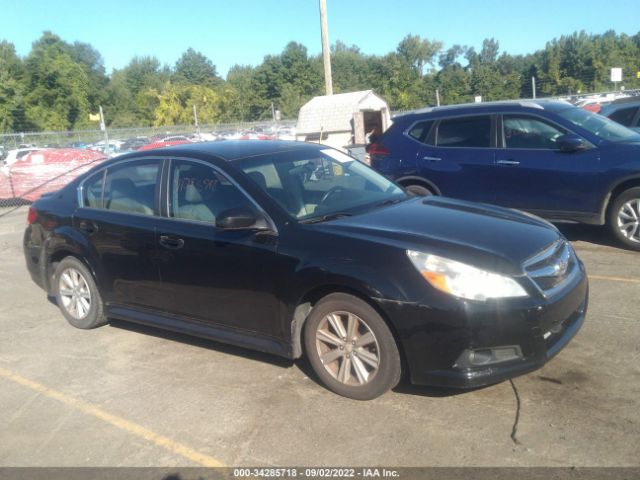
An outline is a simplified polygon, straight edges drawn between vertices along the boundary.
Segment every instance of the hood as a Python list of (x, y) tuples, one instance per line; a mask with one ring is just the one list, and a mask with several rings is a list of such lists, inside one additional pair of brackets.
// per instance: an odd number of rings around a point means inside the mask
[(384, 244), (431, 253), (490, 270), (514, 275), (522, 273), (522, 263), (547, 248), (562, 236), (550, 223), (532, 215), (509, 209), (433, 196), (416, 198), (393, 205), (350, 217), (345, 217), (317, 225), (329, 233), (346, 235)]

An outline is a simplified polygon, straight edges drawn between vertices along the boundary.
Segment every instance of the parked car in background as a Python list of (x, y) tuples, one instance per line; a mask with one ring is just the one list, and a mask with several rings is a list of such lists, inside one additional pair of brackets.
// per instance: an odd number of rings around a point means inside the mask
[(318, 378), (332, 391), (360, 400), (377, 397), (396, 385), (404, 372), (413, 383), (466, 388), (490, 384), (539, 368), (564, 347), (582, 326), (587, 306), (588, 288), (585, 270), (568, 241), (549, 223), (516, 211), (450, 199), (409, 197), (395, 184), (343, 153), (321, 145), (298, 142), (227, 141), (184, 145), (150, 152), (138, 152), (107, 161), (53, 194), (39, 199), (29, 211), (23, 250), (32, 279), (54, 297), (67, 321), (78, 328), (93, 328), (117, 318), (226, 342), (294, 359), (306, 354)]
[(134, 151), (146, 144), (150, 143), (149, 138), (145, 136), (140, 136), (126, 139), (120, 147), (120, 151), (127, 152)]
[(278, 139), (283, 140), (288, 140), (292, 141), (296, 140), (296, 128), (294, 127), (279, 127), (276, 131), (276, 135)]
[(191, 143), (193, 143), (187, 140), (174, 140), (170, 141), (158, 141), (150, 143), (143, 145), (136, 150), (141, 151), (152, 150), (172, 146)]
[(182, 141), (187, 142), (192, 141), (187, 136), (183, 135), (170, 135), (168, 136), (164, 136), (157, 139), (156, 142), (171, 142)]
[(618, 99), (601, 109), (600, 114), (609, 118), (619, 123), (640, 133), (640, 96), (635, 96)]
[(25, 201), (34, 201), (45, 193), (58, 190), (78, 176), (86, 171), (97, 163), (106, 159), (106, 155), (97, 151), (86, 149), (59, 148), (35, 150), (23, 156), (9, 166), (3, 167), (0, 171), (0, 200), (17, 199)]
[(373, 167), (415, 195), (440, 195), (522, 209), (554, 221), (572, 221), (598, 225), (607, 224), (615, 236), (627, 247), (640, 251), (640, 135), (600, 115), (588, 112), (562, 101), (530, 101), (484, 103), (428, 108), (394, 118), (394, 123), (369, 150)]
[(12, 149), (5, 152), (1, 160), (2, 165), (6, 167), (10, 166), (19, 160), (32, 152), (43, 150), (42, 148), (32, 147), (23, 147), (25, 148)]

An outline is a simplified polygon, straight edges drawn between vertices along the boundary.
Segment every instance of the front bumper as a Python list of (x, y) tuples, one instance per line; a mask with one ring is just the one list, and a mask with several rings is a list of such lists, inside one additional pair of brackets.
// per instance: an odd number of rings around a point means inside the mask
[[(567, 345), (581, 327), (585, 318), (588, 302), (588, 282), (584, 268), (581, 264), (580, 271), (573, 282), (551, 299), (539, 298), (515, 299), (481, 302), (473, 302), (450, 298), (442, 298), (440, 302), (429, 301), (412, 304), (400, 304), (396, 302), (381, 305), (393, 320), (404, 351), (412, 384), (459, 388), (472, 388), (498, 383), (504, 380), (533, 371), (541, 367)], [(486, 352), (516, 351), (518, 356), (508, 355), (503, 358), (494, 358), (482, 365), (472, 365), (473, 352)]]

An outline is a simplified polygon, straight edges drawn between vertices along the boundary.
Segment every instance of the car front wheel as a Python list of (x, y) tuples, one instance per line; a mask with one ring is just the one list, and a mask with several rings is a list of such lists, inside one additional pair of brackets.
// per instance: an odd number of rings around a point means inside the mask
[(405, 187), (405, 191), (408, 195), (413, 196), (431, 196), (435, 194), (431, 190), (424, 186), (416, 184), (412, 184)]
[(609, 217), (609, 226), (615, 236), (626, 246), (635, 250), (640, 250), (640, 187), (628, 189), (616, 198), (611, 207)]
[(329, 295), (316, 304), (305, 325), (305, 345), (308, 358), (315, 372), (329, 389), (343, 396), (360, 400), (367, 400), (376, 398), (398, 384), (401, 374), (401, 364), (399, 352), (394, 337), (383, 319), (370, 305), (356, 297), (345, 294), (338, 293)]
[(63, 314), (69, 323), (77, 328), (86, 329), (96, 328), (106, 323), (106, 319), (103, 310), (103, 303), (92, 275), (85, 265), (77, 258), (69, 256), (65, 258), (57, 265), (53, 279), (54, 291), (57, 304)]

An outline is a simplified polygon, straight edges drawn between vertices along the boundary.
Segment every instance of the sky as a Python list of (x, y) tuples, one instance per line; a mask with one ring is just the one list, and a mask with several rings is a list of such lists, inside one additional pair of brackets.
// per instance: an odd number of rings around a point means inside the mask
[[(80, 41), (91, 44), (102, 54), (107, 72), (126, 66), (134, 56), (154, 55), (164, 64), (173, 66), (184, 51), (191, 47), (210, 58), (223, 78), (233, 64), (259, 65), (267, 54), (279, 54), (290, 40), (306, 45), (310, 55), (321, 53), (319, 0), (188, 0), (184, 1), (114, 0), (99, 2), (92, 0), (0, 0), (0, 39), (13, 43), (19, 55), (26, 56), (43, 31), (49, 30), (68, 42)], [(581, 30), (591, 33), (602, 33), (608, 30), (634, 35), (640, 31), (640, 0), (553, 0), (520, 1), (508, 0), (327, 0), (330, 43), (341, 41), (348, 45), (356, 45), (366, 54), (384, 54), (394, 51), (400, 40), (408, 34), (443, 42), (446, 48), (455, 44), (481, 47), (483, 39), (492, 37), (498, 40), (501, 52), (524, 54), (543, 49), (547, 41)]]

